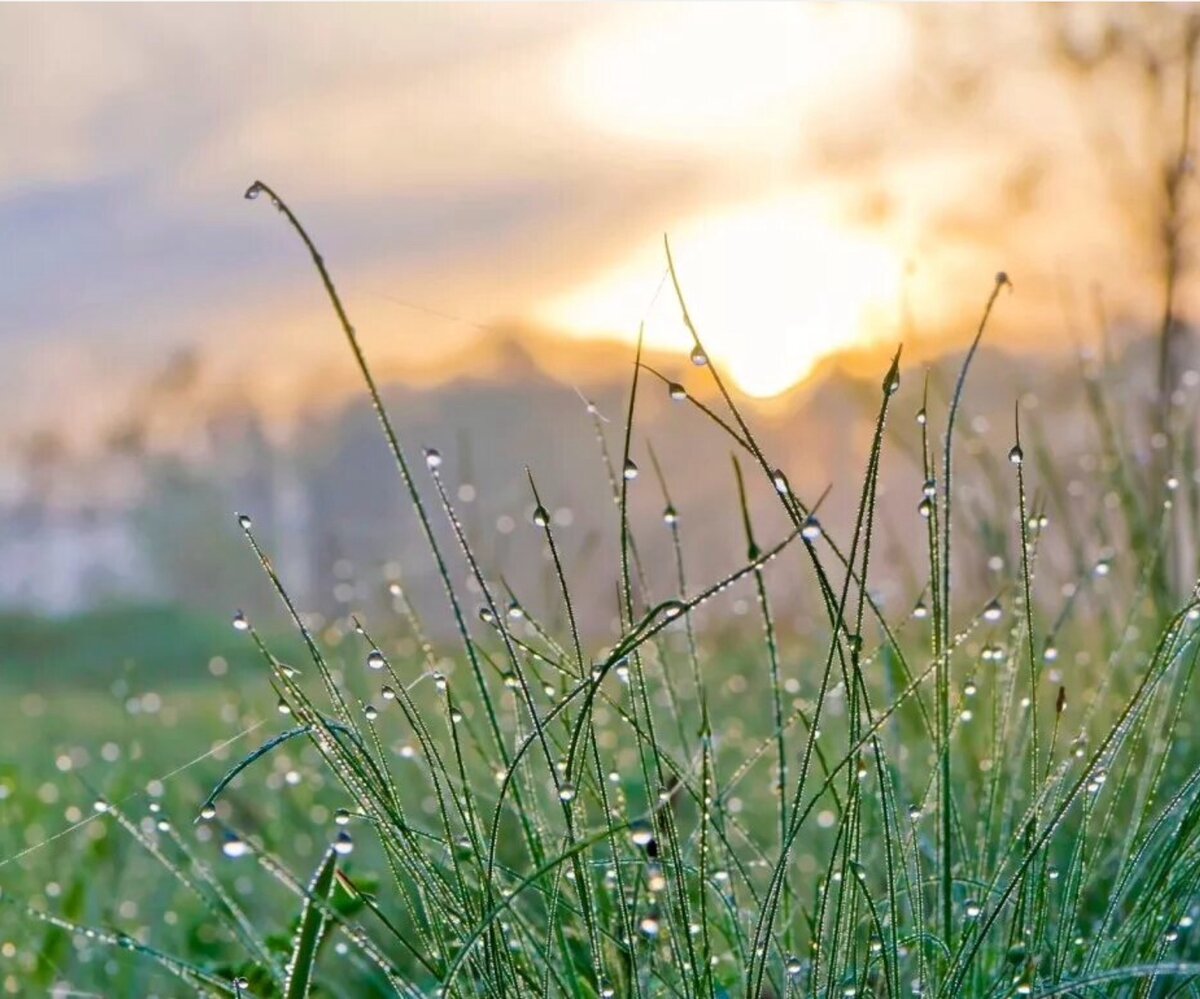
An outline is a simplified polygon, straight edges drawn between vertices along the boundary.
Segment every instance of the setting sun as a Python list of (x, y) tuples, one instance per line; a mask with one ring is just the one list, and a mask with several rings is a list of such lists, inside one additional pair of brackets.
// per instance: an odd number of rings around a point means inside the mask
[[(758, 397), (777, 395), (803, 379), (820, 359), (843, 348), (871, 343), (893, 332), (901, 289), (902, 259), (877, 236), (833, 222), (812, 199), (787, 196), (693, 220), (670, 234), (677, 270), (690, 311), (713, 362), (722, 365), (742, 391)], [(607, 274), (550, 302), (539, 317), (544, 321), (585, 336), (633, 336), (644, 319), (647, 345), (686, 352), (692, 346), (671, 287), (664, 281), (665, 255), (660, 241), (642, 247)]]

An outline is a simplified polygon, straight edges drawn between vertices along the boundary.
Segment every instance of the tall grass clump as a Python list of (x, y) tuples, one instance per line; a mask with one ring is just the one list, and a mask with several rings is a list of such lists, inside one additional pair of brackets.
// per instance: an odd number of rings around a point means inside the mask
[[(138, 952), (201, 994), (300, 997), (314, 992), (376, 995), (636, 997), (1195, 995), (1200, 988), (1200, 759), (1193, 678), (1200, 646), (1198, 593), (1163, 570), (1176, 523), (1197, 513), (1188, 456), (1195, 412), (1180, 402), (1168, 476), (1132, 460), (1131, 417), (1101, 368), (1084, 375), (1106, 477), (1094, 485), (1107, 499), (1093, 511), (1065, 489), (1049, 436), (1014, 417), (1011, 449), (994, 478), (994, 530), (1009, 554), (990, 594), (969, 593), (959, 578), (979, 550), (961, 529), (957, 427), (975, 353), (1009, 279), (998, 274), (944, 410), (927, 382), (917, 421), (924, 482), (912, 519), (922, 532), (923, 580), (904, 613), (886, 612), (875, 590), (881, 464), (898, 404), (899, 350), (881, 380), (849, 536), (833, 538), (768, 453), (707, 354), (667, 248), (667, 262), (698, 365), (709, 372), (720, 408), (706, 405), (636, 356), (617, 454), (597, 423), (615, 501), (620, 637), (601, 649), (588, 641), (540, 485), (529, 475), (532, 529), (544, 544), (557, 604), (544, 618), (482, 564), (456, 511), (437, 451), (414, 455), (392, 422), (325, 261), (291, 207), (258, 181), (245, 196), (269, 201), (307, 249), (363, 380), (443, 589), (457, 644), (436, 648), (399, 583), (391, 596), (420, 654), (393, 656), (387, 625), (355, 619), (356, 652), (329, 651), (293, 602), (247, 515), (238, 523), (309, 653), (303, 670), (280, 661), (249, 619), (234, 619), (256, 649), (289, 726), (236, 765), (201, 808), (201, 822), (220, 830), (225, 855), (253, 857), (264, 879), (294, 899), (295, 918), (250, 916), (186, 836), (167, 823), (147, 829), (109, 801), (98, 805), (201, 901), (228, 943), (219, 960), (165, 954), (149, 938), (83, 927), (42, 911), (33, 916)], [(728, 436), (740, 506), (723, 526), (745, 538), (747, 558), (721, 578), (698, 580), (687, 575), (688, 534), (651, 450), (675, 561), (666, 567), (644, 565), (629, 520), (630, 490), (649, 488), (632, 458), (639, 394), (660, 382)], [(314, 875), (295, 875), (262, 835), (244, 833), (221, 795), (281, 745), (302, 740), (318, 754), (343, 799)], [(756, 621), (731, 644), (703, 633), (695, 612), (734, 585), (753, 595)], [(771, 596), (774, 571), (805, 577), (822, 626), (798, 635)], [(789, 526), (779, 538), (761, 538), (747, 495), (756, 487), (772, 492)], [(1070, 576), (1037, 586), (1055, 527)], [(1112, 551), (1096, 562), (1097, 539)]]

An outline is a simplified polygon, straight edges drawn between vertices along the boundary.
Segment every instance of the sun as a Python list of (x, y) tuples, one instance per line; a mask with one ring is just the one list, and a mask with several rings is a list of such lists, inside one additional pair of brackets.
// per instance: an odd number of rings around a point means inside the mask
[[(794, 195), (772, 198), (696, 219), (669, 235), (676, 268), (690, 313), (710, 357), (747, 394), (759, 397), (778, 395), (804, 379), (821, 359), (846, 347), (868, 345), (893, 334), (900, 296), (903, 267), (901, 256), (876, 235), (837, 223), (812, 199)], [(664, 282), (665, 254), (660, 240), (648, 240), (614, 269), (549, 301), (539, 312), (538, 319), (575, 335), (635, 338), (639, 324), (644, 323), (647, 346), (686, 352), (693, 346), (669, 281)]]

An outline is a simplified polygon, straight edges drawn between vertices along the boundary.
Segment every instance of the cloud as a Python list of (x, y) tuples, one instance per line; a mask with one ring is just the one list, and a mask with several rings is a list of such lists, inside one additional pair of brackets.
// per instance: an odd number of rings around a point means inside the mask
[(37, 357), (101, 357), (109, 367), (159, 363), (182, 344), (195, 344), (224, 362), (271, 345), (272, 378), (321, 356), (328, 345), (326, 309), (300, 246), (269, 209), (240, 201), (246, 183), (261, 176), (283, 191), (317, 237), (365, 332), (393, 354), (458, 353), (473, 329), (388, 302), (397, 298), (483, 323), (526, 320), (640, 260), (665, 230), (686, 235), (699, 220), (820, 196), (822, 225), (870, 229), (871, 242), (911, 264), (907, 292), (922, 332), (952, 328), (998, 266), (1015, 272), (1026, 338), (1042, 338), (1064, 272), (1084, 281), (1111, 274), (1111, 293), (1127, 302), (1145, 301), (1147, 277), (1121, 258), (1125, 237), (1082, 131), (1081, 104), (1124, 136), (1138, 110), (1119, 85), (1073, 94), (1044, 56), (1036, 11), (959, 9), (933, 14), (877, 6), (317, 5), (31, 6), (0, 7), (7, 56), (0, 63), (0, 229), (13, 262), (0, 272), (0, 346), (10, 358), (0, 388), (30, 424), (57, 416), (39, 387)]

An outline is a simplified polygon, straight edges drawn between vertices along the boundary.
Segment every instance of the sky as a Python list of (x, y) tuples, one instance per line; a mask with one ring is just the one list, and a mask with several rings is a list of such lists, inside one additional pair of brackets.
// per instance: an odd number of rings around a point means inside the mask
[[(1110, 317), (1151, 324), (1161, 301), (1154, 202), (1180, 119), (1174, 62), (1147, 83), (1146, 52), (1173, 52), (1183, 12), (1083, 6), (1059, 14), (1024, 6), (756, 5), (70, 5), (0, 5), (0, 410), (7, 446), (46, 424), (85, 439), (178, 350), (194, 349), (217, 378), (236, 380), (266, 407), (282, 411), (308, 404), (328, 371), (328, 398), (337, 396), (344, 349), (310, 265), (277, 214), (241, 194), (256, 177), (272, 184), (310, 228), (344, 294), (367, 351), (388, 376), (423, 382), (466, 369), (492, 338), (537, 330), (549, 369), (570, 337), (633, 339), (641, 325), (651, 346), (686, 352), (690, 345), (665, 273), (664, 234), (669, 235), (688, 304), (717, 362), (745, 393), (767, 397), (790, 388), (836, 351), (958, 343), (1003, 268), (1016, 286), (997, 335), (1014, 350), (1065, 349), (1090, 322), (1100, 288)], [(1181, 302), (1192, 309), (1196, 289), (1184, 281)], [(1046, 43), (1069, 38), (1070, 60)]]

